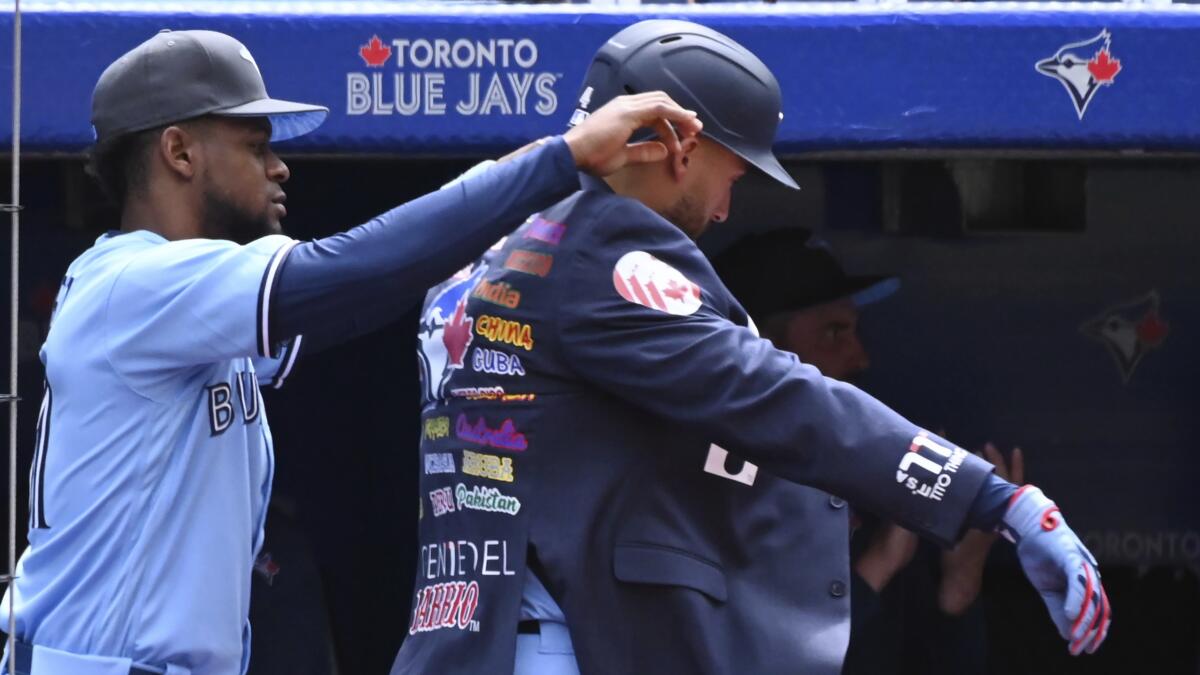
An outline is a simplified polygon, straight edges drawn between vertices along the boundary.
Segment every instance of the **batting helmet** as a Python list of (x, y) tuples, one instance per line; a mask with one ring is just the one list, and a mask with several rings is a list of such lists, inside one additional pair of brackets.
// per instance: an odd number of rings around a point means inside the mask
[(577, 108), (571, 119), (572, 126), (616, 96), (658, 90), (664, 91), (683, 107), (696, 111), (704, 126), (703, 133), (776, 180), (792, 188), (799, 188), (773, 154), (771, 148), (777, 126), (782, 117), (780, 88), (773, 74), (755, 55), (730, 38), (714, 30), (691, 22), (676, 20), (645, 20), (625, 28), (607, 41), (596, 54), (582, 86)]

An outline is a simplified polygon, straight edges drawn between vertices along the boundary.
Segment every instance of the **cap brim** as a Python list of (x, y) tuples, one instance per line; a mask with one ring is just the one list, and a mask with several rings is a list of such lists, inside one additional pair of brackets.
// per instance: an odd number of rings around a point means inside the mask
[(705, 136), (711, 140), (720, 144), (752, 165), (774, 180), (792, 189), (799, 190), (799, 186), (770, 151), (763, 152), (759, 150), (746, 150), (724, 142), (710, 134)]
[(848, 295), (857, 306), (861, 307), (884, 299), (895, 293), (899, 289), (900, 283), (898, 277), (868, 276), (852, 276), (846, 278)]
[(799, 190), (799, 186), (783, 167), (773, 153), (768, 152), (753, 156), (742, 155), (742, 157), (771, 178), (789, 188)]
[(322, 106), (267, 98), (212, 112), (213, 115), (232, 117), (267, 117), (271, 121), (272, 129), (271, 142), (278, 142), (302, 136), (318, 128), (325, 120), (329, 112), (328, 108)]

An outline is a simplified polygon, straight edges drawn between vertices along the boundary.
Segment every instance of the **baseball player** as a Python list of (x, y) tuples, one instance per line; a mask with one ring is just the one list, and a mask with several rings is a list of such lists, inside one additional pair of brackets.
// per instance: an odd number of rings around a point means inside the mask
[(638, 22), (603, 45), (586, 75), (575, 122), (618, 94), (662, 88), (698, 111), (706, 131), (660, 162), (615, 172), (604, 180), (582, 178), (583, 189), (533, 216), (487, 255), (428, 294), (419, 333), (424, 386), (419, 566), (408, 632), (392, 673), (503, 673), (546, 656), (574, 655), (582, 673), (837, 673), (844, 652), (848, 573), (844, 532), (839, 545), (805, 559), (752, 508), (766, 474), (842, 496), (946, 545), (968, 527), (1005, 529), (1016, 541), (1027, 572), (1072, 650), (1094, 649), (1103, 641), (1110, 616), (1094, 561), (1047, 497), (1034, 487), (1019, 488), (993, 475), (991, 465), (907, 420), (851, 385), (833, 381), (762, 339), (691, 239), (728, 214), (732, 183), (752, 168), (795, 187), (769, 149), (780, 117), (780, 90), (770, 71), (746, 49), (715, 31), (683, 21)]
[(247, 47), (227, 35), (204, 31), (160, 32), (106, 68), (92, 95), (96, 171), (121, 202), (121, 230), (104, 235), (68, 267), (41, 355), (47, 378), (31, 478), (31, 530), (13, 587), (17, 641), (12, 670), (33, 675), (167, 674), (220, 675), (245, 672), (249, 655), (248, 601), (251, 572), (261, 541), (275, 460), (259, 387), (286, 378), (305, 333), (333, 342), (394, 318), (416, 294), (474, 257), (533, 210), (550, 205), (579, 189), (579, 170), (601, 173), (664, 156), (679, 142), (625, 144), (635, 128), (673, 123), (685, 140), (699, 128), (694, 116), (658, 92), (622, 98), (573, 131), (453, 186), (398, 207), (357, 228), (318, 241), (298, 242), (279, 234), (289, 171), (269, 145), (314, 130), (327, 115), (324, 107), (271, 99)]

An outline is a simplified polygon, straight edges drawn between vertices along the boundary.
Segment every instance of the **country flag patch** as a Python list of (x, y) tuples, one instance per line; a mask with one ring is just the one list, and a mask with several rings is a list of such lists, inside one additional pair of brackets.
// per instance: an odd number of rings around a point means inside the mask
[(627, 301), (676, 316), (687, 316), (696, 312), (701, 306), (701, 289), (673, 267), (644, 251), (632, 251), (622, 256), (615, 265), (613, 272), (613, 284), (618, 293)]

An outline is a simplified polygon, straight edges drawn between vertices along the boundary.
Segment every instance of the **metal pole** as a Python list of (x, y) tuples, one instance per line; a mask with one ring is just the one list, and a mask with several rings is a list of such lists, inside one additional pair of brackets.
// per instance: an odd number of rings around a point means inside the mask
[(20, 161), (21, 81), (22, 60), (20, 0), (14, 0), (12, 105), (11, 204), (11, 268), (9, 410), (9, 455), (8, 590), (8, 673), (15, 673), (15, 617), (13, 588), (16, 570), (17, 448), (18, 341), (19, 261)]

